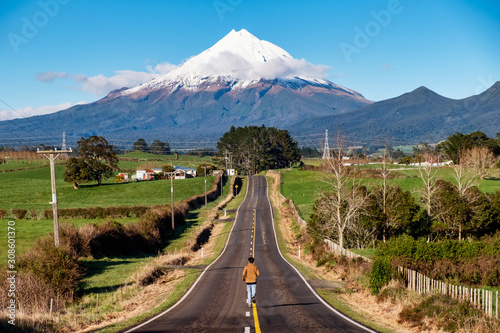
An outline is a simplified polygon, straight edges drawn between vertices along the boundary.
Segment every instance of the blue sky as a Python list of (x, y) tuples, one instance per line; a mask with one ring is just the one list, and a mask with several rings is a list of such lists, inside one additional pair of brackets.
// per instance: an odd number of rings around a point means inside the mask
[(26, 1), (2, 0), (0, 6), (0, 99), (17, 111), (11, 110), (0, 101), (0, 120), (50, 112), (82, 102), (91, 102), (103, 97), (111, 89), (119, 86), (136, 84), (160, 74), (211, 46), (233, 29), (246, 29), (257, 37), (279, 45), (297, 59), (305, 58), (309, 63), (328, 66), (327, 79), (362, 93), (366, 98), (376, 101), (395, 97), (423, 85), (449, 98), (464, 98), (481, 92), (500, 79), (500, 4), (496, 1), (462, 1), (458, 0), (312, 1), (210, 0), (206, 1), (56, 0)]

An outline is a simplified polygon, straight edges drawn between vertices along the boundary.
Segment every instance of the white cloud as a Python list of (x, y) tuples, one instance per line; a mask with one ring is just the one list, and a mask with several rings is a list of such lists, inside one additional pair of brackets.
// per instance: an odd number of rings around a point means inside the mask
[(186, 68), (186, 70), (205, 75), (230, 75), (242, 79), (252, 80), (264, 78), (265, 79), (270, 79), (292, 77), (298, 76), (303, 77), (326, 78), (326, 74), (330, 67), (323, 65), (314, 65), (303, 59), (284, 58), (272, 59), (264, 62), (260, 61), (250, 61), (239, 55), (229, 51), (224, 51), (210, 57), (194, 59), (190, 62), (188, 61), (182, 68)]
[(58, 111), (63, 110), (75, 105), (89, 103), (85, 101), (80, 101), (79, 103), (73, 104), (69, 102), (62, 103), (58, 105), (48, 105), (39, 107), (27, 106), (23, 108), (15, 110), (8, 109), (0, 110), (0, 120), (10, 120), (20, 118), (25, 118), (38, 115), (50, 114)]
[(103, 96), (113, 90), (125, 87), (133, 87), (149, 81), (170, 71), (178, 67), (177, 66), (164, 62), (154, 66), (150, 65), (146, 65), (147, 72), (140, 72), (128, 70), (115, 71), (115, 75), (108, 77), (101, 74), (89, 77), (81, 74), (71, 74), (64, 72), (57, 72), (49, 71), (38, 73), (35, 77), (38, 81), (50, 83), (58, 79), (68, 79), (73, 81), (78, 84), (80, 89), (86, 92), (88, 92), (97, 96)]

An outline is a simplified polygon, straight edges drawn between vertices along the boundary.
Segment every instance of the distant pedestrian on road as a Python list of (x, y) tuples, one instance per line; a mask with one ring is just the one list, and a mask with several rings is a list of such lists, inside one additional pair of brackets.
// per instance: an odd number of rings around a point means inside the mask
[(247, 302), (249, 307), (252, 307), (252, 303), (255, 303), (256, 289), (257, 278), (260, 274), (260, 273), (257, 267), (254, 263), (255, 259), (252, 257), (248, 257), (248, 263), (245, 267), (243, 272), (242, 279), (246, 283), (247, 287)]

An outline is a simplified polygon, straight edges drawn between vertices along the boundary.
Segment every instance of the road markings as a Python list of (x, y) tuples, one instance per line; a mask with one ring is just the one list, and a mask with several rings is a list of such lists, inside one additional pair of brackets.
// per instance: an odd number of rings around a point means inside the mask
[(245, 331), (243, 332), (247, 333), (250, 333), (250, 327), (245, 327)]
[[(258, 316), (256, 304), (254, 302), (252, 305), (253, 310), (253, 314), (255, 326), (256, 333), (261, 333)], [(252, 252), (252, 256), (255, 257), (255, 245), (256, 225), (256, 221), (257, 223), (256, 216), (256, 209), (254, 209), (254, 225), (255, 227), (253, 229), (253, 239), (252, 243), (253, 247)]]
[[(272, 223), (271, 223), (274, 235), (274, 240), (277, 247), (278, 252), (281, 257), (298, 275), (303, 281), (306, 286), (319, 301), (330, 310), (337, 315), (342, 318), (358, 327), (367, 332), (373, 333), (377, 332), (367, 327), (366, 327), (340, 312), (335, 308), (325, 301), (314, 289), (307, 281), (300, 271), (286, 259), (283, 255), (279, 246), (278, 239), (274, 222), (274, 215), (270, 200), (269, 199), (269, 188), (267, 185), (266, 189), (266, 197), (268, 198), (268, 202), (269, 210), (271, 215)], [(267, 184), (267, 178), (265, 178), (266, 184)]]
[(253, 307), (253, 311), (255, 327), (256, 333), (261, 333), (259, 322), (258, 316), (257, 313), (257, 309), (256, 304), (253, 304), (252, 307)]
[(254, 209), (254, 225), (255, 227), (253, 229), (253, 239), (251, 244), (253, 245), (252, 250), (252, 255), (255, 256), (255, 242), (256, 226), (256, 209)]
[(247, 311), (246, 313), (246, 317), (250, 317), (250, 311)]

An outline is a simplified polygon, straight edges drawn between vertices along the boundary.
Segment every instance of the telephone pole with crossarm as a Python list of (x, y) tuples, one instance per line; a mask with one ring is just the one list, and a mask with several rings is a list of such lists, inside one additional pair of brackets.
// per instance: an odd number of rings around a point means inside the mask
[(55, 149), (51, 150), (41, 150), (37, 149), (37, 153), (42, 154), (49, 159), (50, 163), (51, 184), (52, 192), (52, 202), (49, 203), (53, 205), (54, 235), (55, 246), (59, 247), (60, 243), (59, 230), (58, 216), (57, 197), (56, 185), (55, 174), (55, 167), (54, 162), (60, 154), (65, 153), (72, 153), (71, 147), (69, 150), (59, 150)]

